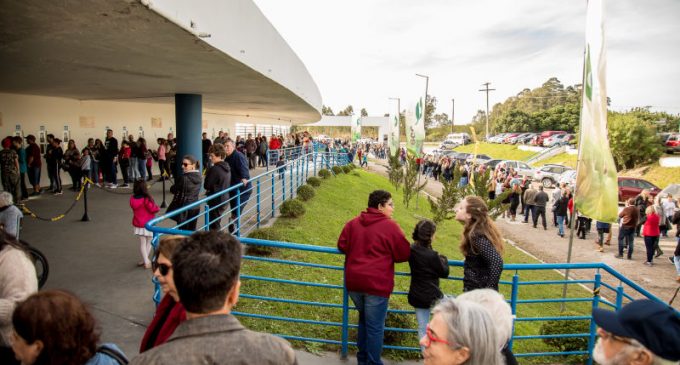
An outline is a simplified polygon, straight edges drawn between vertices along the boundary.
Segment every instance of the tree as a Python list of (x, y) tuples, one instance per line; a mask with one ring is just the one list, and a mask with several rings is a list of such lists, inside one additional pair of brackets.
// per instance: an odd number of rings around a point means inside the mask
[[(486, 121), (486, 115), (485, 111), (481, 110), (478, 110), (476, 115), (472, 118), (472, 120), (470, 124), (477, 132), (480, 136), (484, 135), (485, 131)], [(491, 124), (490, 127), (491, 129)]]
[(419, 186), (418, 183), (418, 177), (420, 173), (419, 165), (417, 163), (417, 159), (414, 155), (408, 154), (407, 156), (406, 169), (403, 182), (403, 201), (408, 209), (411, 199), (416, 196), (418, 192), (425, 188), (426, 182)]
[(404, 166), (401, 164), (399, 154), (395, 151), (391, 151), (390, 155), (388, 155), (388, 160), (389, 164), (387, 169), (388, 175), (389, 180), (395, 188), (395, 189), (399, 189), (403, 181), (404, 177)]
[(337, 114), (339, 116), (349, 116), (353, 114), (354, 113), (352, 105), (348, 105), (348, 106)]
[(322, 113), (320, 114), (328, 116), (333, 116), (334, 114), (331, 108), (331, 107), (323, 105), (322, 106)]
[(436, 127), (444, 126), (447, 125), (451, 125), (451, 122), (448, 115), (445, 113), (439, 113), (441, 114), (436, 114), (432, 117), (433, 121), (431, 127), (431, 128)]
[(362, 118), (363, 117), (367, 117), (368, 115), (367, 110), (364, 108), (362, 108), (360, 112)]
[(656, 162), (663, 152), (663, 147), (659, 142), (655, 134), (655, 127), (648, 122), (641, 119), (634, 113), (622, 113), (610, 112), (608, 116), (609, 136), (610, 147), (617, 169), (629, 169), (644, 164)]

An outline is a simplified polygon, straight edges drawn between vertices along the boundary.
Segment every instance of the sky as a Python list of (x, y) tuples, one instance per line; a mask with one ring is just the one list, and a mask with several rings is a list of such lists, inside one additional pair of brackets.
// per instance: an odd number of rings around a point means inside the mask
[[(401, 108), (405, 109), (424, 93), (425, 79), (417, 77), (416, 73), (429, 76), (429, 94), (438, 98), (437, 113), (444, 112), (451, 116), (452, 99), (455, 99), (455, 124), (468, 124), (477, 111), (486, 107), (486, 93), (478, 91), (486, 81), (490, 83), (489, 103), (491, 107), (526, 88), (536, 88), (551, 77), (557, 77), (565, 86), (581, 83), (585, 37), (586, 0), (477, 0), (473, 1), (451, 0), (253, 0), (305, 64), (320, 90), (324, 105), (330, 106), (336, 113), (351, 104), (357, 114), (363, 106), (374, 117), (396, 110), (396, 102), (389, 97), (401, 97)], [(608, 94), (612, 101), (611, 109), (620, 111), (640, 106), (650, 106), (654, 109), (680, 115), (680, 0), (608, 0), (605, 4)]]

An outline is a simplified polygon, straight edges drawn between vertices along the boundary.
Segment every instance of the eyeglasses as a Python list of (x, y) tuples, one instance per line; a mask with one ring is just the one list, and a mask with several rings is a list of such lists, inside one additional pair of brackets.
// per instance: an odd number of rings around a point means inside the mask
[(192, 165), (189, 163), (182, 163), (182, 166), (187, 167)]
[(435, 337), (435, 336), (431, 329), (429, 324), (427, 324), (426, 329), (426, 336), (428, 340), (427, 343), (426, 347), (430, 346), (432, 342), (442, 343), (447, 345), (452, 346), (448, 341)]
[(169, 272), (172, 267), (169, 265), (158, 263), (157, 259), (153, 261), (152, 262), (152, 272), (155, 272), (157, 269), (162, 276), (167, 276)]

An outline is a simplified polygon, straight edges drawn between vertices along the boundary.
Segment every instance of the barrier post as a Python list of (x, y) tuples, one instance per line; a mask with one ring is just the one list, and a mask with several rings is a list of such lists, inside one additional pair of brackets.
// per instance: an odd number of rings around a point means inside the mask
[(617, 310), (621, 309), (623, 303), (624, 293), (624, 287), (623, 287), (621, 282), (619, 282), (619, 286), (616, 289), (616, 301), (615, 306), (616, 304), (616, 310)]
[(349, 312), (348, 293), (346, 288), (343, 284), (343, 295), (342, 312), (342, 316), (341, 353), (341, 359), (346, 360), (348, 356), (348, 344), (349, 316)]
[[(282, 189), (282, 202), (286, 200), (286, 181), (285, 170), (284, 173), (279, 175), (281, 177), (282, 185), (281, 183)], [(283, 168), (282, 166), (281, 168)]]
[(166, 200), (166, 187), (165, 182), (166, 178), (165, 173), (161, 173), (162, 185), (162, 204), (161, 202), (160, 208), (165, 208), (167, 207)]
[(519, 285), (519, 278), (518, 271), (516, 270), (512, 280), (511, 299), (511, 304), (510, 302), (513, 318), (513, 331), (512, 329), (513, 336), (511, 336), (508, 346), (508, 350), (512, 351), (513, 346), (514, 332), (514, 328), (515, 320), (517, 312), (517, 305)]
[(294, 196), (294, 183), (293, 170), (293, 166), (291, 163), (290, 168), (290, 193), (289, 193), (291, 200)]
[[(594, 347), (596, 332), (596, 326), (595, 322), (593, 318), (591, 318), (590, 323), (590, 335), (588, 341), (588, 349), (589, 355), (587, 363), (589, 365), (593, 365), (592, 352)], [(593, 295), (592, 308), (593, 310), (597, 308), (599, 304), (600, 289), (601, 283), (601, 275), (598, 268), (596, 272), (594, 280)]]
[(266, 171), (270, 171), (268, 170), (270, 158), (270, 152), (269, 148), (266, 152), (265, 161), (266, 167)]
[(81, 221), (85, 222), (90, 221), (88, 214), (88, 210), (87, 193), (89, 189), (90, 184), (90, 180), (86, 178), (85, 185), (85, 186), (83, 190), (84, 197), (83, 195), (84, 201), (84, 213), (81, 219)]
[(275, 214), (275, 174), (276, 173), (272, 172), (271, 177), (271, 189), (272, 193), (271, 202), (272, 209), (271, 213), (271, 217), (274, 218)]
[(257, 185), (256, 192), (257, 190), (256, 200), (256, 204), (257, 210), (256, 208), (257, 214), (257, 227), (259, 230), (260, 226), (260, 222), (261, 220), (260, 215), (261, 211), (260, 202), (260, 195), (261, 189), (260, 185), (260, 181), (258, 178), (256, 187)]
[(241, 233), (240, 229), (241, 219), (241, 193), (240, 189), (241, 188), (237, 189), (237, 208), (236, 215), (237, 213), (236, 220), (236, 232), (237, 232), (236, 236), (240, 238)]
[(316, 167), (317, 163), (318, 155), (315, 151), (314, 154), (314, 164), (313, 162), (314, 176), (318, 175), (317, 174), (317, 170), (316, 172), (317, 168)]
[(210, 212), (210, 207), (207, 203), (204, 208), (204, 219), (205, 225), (204, 229), (205, 231), (209, 231), (210, 229), (210, 217), (209, 210)]

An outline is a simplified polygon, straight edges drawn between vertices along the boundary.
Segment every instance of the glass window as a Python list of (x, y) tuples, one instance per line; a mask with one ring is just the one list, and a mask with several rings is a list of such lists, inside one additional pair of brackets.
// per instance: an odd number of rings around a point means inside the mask
[(646, 181), (640, 180), (638, 180), (636, 181), (639, 187), (643, 189), (651, 189), (655, 187), (650, 183)]
[(625, 187), (637, 187), (637, 185), (635, 182), (635, 180), (624, 179), (619, 182), (620, 186)]
[(520, 168), (522, 169), (529, 170), (531, 169), (527, 164), (523, 163), (519, 163)]

